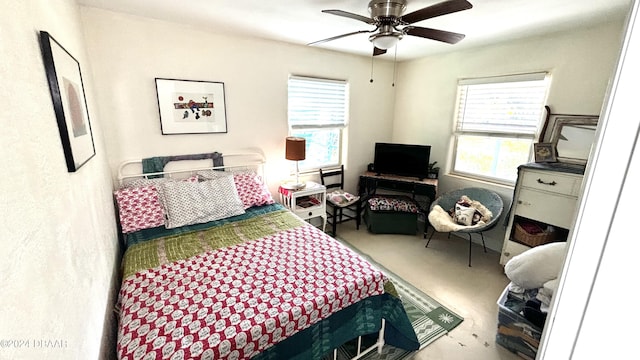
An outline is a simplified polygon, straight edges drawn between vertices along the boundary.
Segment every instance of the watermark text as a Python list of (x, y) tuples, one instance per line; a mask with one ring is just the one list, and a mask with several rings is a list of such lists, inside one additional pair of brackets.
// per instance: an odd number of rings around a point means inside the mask
[(0, 339), (0, 349), (10, 349), (8, 348), (16, 349), (29, 348), (40, 349), (44, 348), (59, 349), (64, 349), (68, 347), (68, 341), (63, 339)]

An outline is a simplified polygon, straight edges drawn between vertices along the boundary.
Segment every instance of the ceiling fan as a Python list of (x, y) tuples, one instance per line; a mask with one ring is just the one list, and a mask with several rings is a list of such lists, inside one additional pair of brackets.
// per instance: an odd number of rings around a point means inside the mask
[(413, 26), (416, 22), (472, 8), (472, 4), (465, 0), (449, 0), (435, 4), (402, 16), (406, 8), (407, 0), (370, 0), (368, 7), (371, 18), (341, 10), (325, 10), (321, 12), (355, 19), (376, 27), (372, 30), (362, 30), (344, 34), (313, 42), (307, 45), (315, 45), (361, 33), (372, 33), (368, 38), (374, 44), (373, 56), (384, 54), (389, 49), (393, 47), (406, 35), (416, 36), (452, 44), (456, 43), (463, 39), (466, 35), (436, 29)]

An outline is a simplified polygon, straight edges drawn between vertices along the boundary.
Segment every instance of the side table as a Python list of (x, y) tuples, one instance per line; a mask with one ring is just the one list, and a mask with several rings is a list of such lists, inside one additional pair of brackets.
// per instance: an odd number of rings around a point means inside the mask
[(308, 220), (317, 217), (322, 217), (322, 230), (325, 231), (327, 219), (326, 208), (326, 187), (320, 184), (308, 180), (304, 189), (295, 190), (287, 189), (281, 186), (279, 188), (280, 202), (303, 220)]

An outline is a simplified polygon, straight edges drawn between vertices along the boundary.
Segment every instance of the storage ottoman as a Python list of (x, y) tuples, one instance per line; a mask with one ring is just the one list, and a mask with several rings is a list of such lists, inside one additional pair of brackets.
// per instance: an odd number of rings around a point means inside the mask
[(418, 215), (419, 209), (418, 205), (414, 200), (407, 196), (399, 195), (375, 195), (367, 200), (363, 217), (367, 228), (371, 233), (386, 234), (399, 234), (416, 235), (418, 228)]
[(513, 311), (524, 306), (525, 300), (509, 299), (508, 286), (506, 287), (497, 303), (499, 307), (498, 318), (498, 327), (496, 337), (496, 343), (525, 359), (535, 360), (542, 333), (542, 329), (529, 321), (519, 312)]

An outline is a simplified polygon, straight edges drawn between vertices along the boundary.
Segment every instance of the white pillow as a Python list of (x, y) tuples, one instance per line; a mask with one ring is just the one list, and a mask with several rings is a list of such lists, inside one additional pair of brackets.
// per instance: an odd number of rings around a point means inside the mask
[(191, 175), (190, 177), (183, 179), (169, 178), (171, 177), (153, 178), (150, 179), (146, 178), (136, 178), (123, 181), (125, 182), (118, 188), (131, 188), (148, 186), (152, 185), (158, 187), (162, 183), (174, 181), (179, 181), (198, 182), (198, 175)]
[(507, 262), (504, 269), (507, 277), (516, 284), (526, 289), (540, 288), (548, 281), (558, 277), (564, 258), (566, 251), (566, 242), (555, 242), (534, 247), (514, 257)]
[(245, 213), (243, 204), (238, 195), (232, 174), (228, 174), (218, 178), (197, 183), (179, 182), (169, 182), (161, 183), (158, 188), (161, 201), (165, 210), (165, 227), (170, 228), (199, 223), (203, 223)]
[(216, 179), (222, 177), (228, 176), (229, 174), (230, 173), (223, 170), (202, 170), (197, 172), (197, 175), (202, 179)]
[[(276, 203), (275, 202), (269, 190), (263, 180), (261, 176), (257, 174), (255, 170), (236, 170), (231, 171), (238, 195), (243, 203), (245, 209), (254, 206), (259, 206)], [(230, 172), (224, 172), (212, 170), (198, 171), (199, 176), (205, 179), (215, 179), (225, 175)]]
[(455, 212), (454, 221), (459, 224), (467, 226), (473, 225), (473, 219), (476, 209), (472, 207), (467, 207), (457, 203), (455, 206)]

